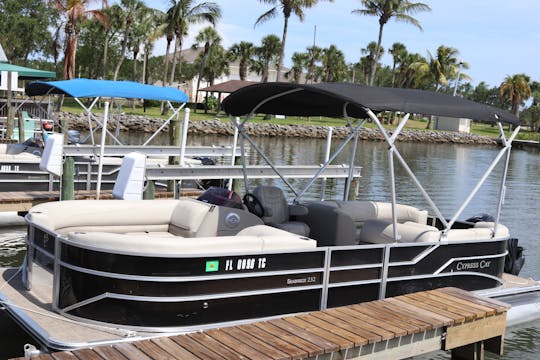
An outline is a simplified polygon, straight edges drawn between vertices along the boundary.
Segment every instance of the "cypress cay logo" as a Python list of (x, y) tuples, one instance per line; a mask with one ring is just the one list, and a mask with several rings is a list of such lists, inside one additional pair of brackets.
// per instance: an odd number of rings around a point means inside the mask
[(468, 262), (463, 262), (461, 261), (456, 264), (456, 270), (458, 271), (469, 270), (473, 270), (489, 268), (491, 265), (491, 261), (489, 260), (480, 260), (482, 261)]

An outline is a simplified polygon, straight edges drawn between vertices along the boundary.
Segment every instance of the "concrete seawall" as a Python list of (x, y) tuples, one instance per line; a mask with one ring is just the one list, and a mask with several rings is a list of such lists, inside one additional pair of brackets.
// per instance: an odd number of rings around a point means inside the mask
[[(485, 136), (443, 131), (404, 129), (397, 140), (404, 142), (473, 144), (497, 144), (495, 139)], [(327, 138), (327, 127), (314, 125), (281, 125), (270, 123), (266, 124), (256, 123), (248, 123), (245, 127), (247, 134), (255, 136), (269, 136), (311, 138)], [(120, 115), (120, 130), (140, 131), (149, 133), (155, 131), (164, 121), (160, 119), (135, 115)], [(230, 123), (217, 120), (190, 121), (189, 133), (201, 135), (210, 134), (229, 136), (233, 135), (233, 127)], [(60, 120), (69, 118), (71, 129), (88, 130), (88, 120), (84, 114), (79, 115), (65, 112), (55, 113), (55, 119)], [(360, 129), (360, 140), (382, 141), (383, 137), (377, 129)], [(338, 139), (346, 137), (350, 132), (349, 128), (343, 126), (334, 128), (333, 137)], [(110, 129), (115, 128), (116, 118), (108, 123)]]

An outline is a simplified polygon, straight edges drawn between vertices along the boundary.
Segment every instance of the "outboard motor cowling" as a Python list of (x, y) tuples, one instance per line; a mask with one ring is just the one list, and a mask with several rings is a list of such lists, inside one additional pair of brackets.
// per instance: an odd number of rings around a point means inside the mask
[(504, 272), (510, 274), (517, 276), (521, 270), (524, 264), (525, 260), (524, 251), (523, 247), (518, 246), (518, 238), (510, 238), (507, 243), (507, 249), (508, 253), (505, 258)]

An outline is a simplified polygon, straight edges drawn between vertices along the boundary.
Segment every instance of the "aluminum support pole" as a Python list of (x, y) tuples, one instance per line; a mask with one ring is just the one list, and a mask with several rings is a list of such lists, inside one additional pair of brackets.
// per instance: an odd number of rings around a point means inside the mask
[(180, 106), (179, 108), (175, 108), (170, 102), (171, 101), (167, 101), (167, 104), (169, 107), (173, 112), (173, 113), (155, 132), (143, 143), (143, 147), (144, 146), (151, 142), (163, 128), (169, 124), (174, 117), (179, 115), (180, 110), (185, 106), (185, 103)]
[[(329, 161), (331, 150), (333, 127), (329, 126), (327, 130), (327, 139), (326, 143), (324, 159), (324, 163), (326, 163)], [(322, 179), (321, 198), (319, 199), (324, 200), (325, 196), (325, 191), (327, 179), (328, 178), (324, 177)]]
[[(447, 232), (468, 205), (484, 183), (500, 160), (505, 153), (509, 151), (511, 146), (506, 146), (497, 155), (483, 175), (482, 177), (466, 199), (446, 226), (445, 232)], [(511, 144), (513, 140), (519, 131), (520, 127), (518, 126), (514, 131), (509, 140), (508, 139), (508, 144)]]
[(497, 231), (498, 226), (500, 219), (501, 210), (503, 205), (506, 191), (506, 182), (509, 165), (511, 150), (511, 142), (508, 142), (505, 136), (503, 127), (499, 121), (498, 125), (502, 140), (505, 147), (509, 147), (506, 156), (505, 166), (501, 180), (499, 199), (497, 209), (494, 227), (493, 231), (493, 235), (495, 235)]
[[(236, 149), (238, 141), (238, 127), (237, 127), (239, 120), (240, 119), (236, 117), (230, 120), (233, 121), (234, 132), (233, 139), (233, 145), (232, 152), (231, 165), (235, 165), (236, 159)], [(232, 177), (229, 181), (228, 186), (228, 190), (231, 191), (233, 190), (233, 180)]]
[(375, 114), (371, 110), (366, 108), (366, 112), (368, 115), (375, 123), (383, 135), (383, 136), (390, 147), (394, 149), (394, 154), (400, 162), (416, 186), (437, 216), (446, 227), (447, 224), (446, 220), (441, 213), (438, 208), (429, 195), (425, 190), (397, 149), (389, 137), (384, 128)]
[(185, 164), (185, 157), (187, 138), (189, 123), (190, 109), (186, 107), (185, 111), (182, 126), (181, 142), (180, 157), (179, 162), (180, 166), (184, 166)]

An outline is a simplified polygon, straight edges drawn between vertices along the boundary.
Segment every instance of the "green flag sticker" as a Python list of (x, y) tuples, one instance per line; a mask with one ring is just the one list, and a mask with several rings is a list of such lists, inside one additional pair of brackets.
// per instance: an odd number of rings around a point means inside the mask
[(206, 261), (206, 266), (205, 271), (208, 272), (215, 272), (219, 270), (219, 260), (214, 260), (210, 261)]

